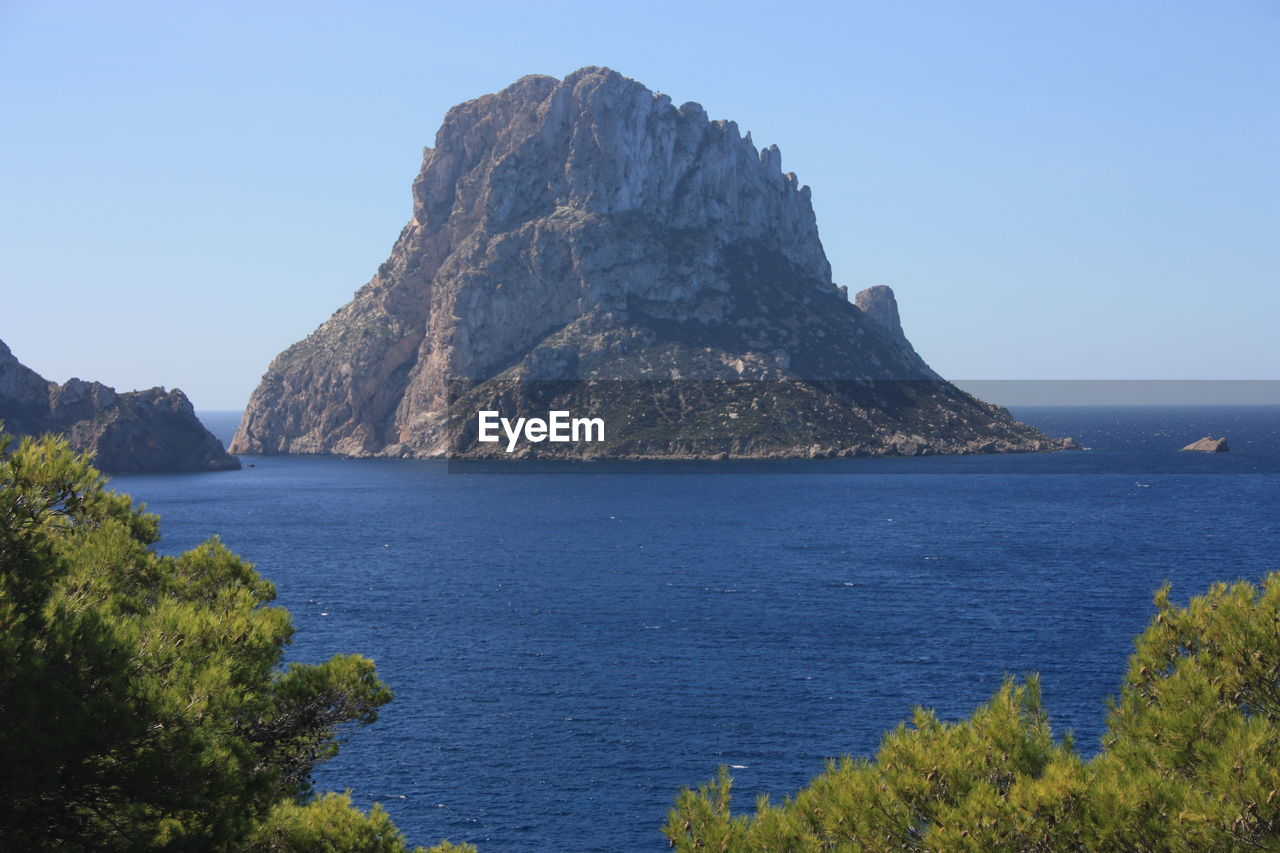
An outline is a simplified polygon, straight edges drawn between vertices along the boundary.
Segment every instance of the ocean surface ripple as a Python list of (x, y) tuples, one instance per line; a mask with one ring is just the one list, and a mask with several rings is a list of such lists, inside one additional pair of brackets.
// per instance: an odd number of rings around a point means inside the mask
[[(163, 551), (175, 553), (216, 534), (275, 583), (298, 628), (290, 659), (315, 662), (341, 651), (370, 655), (397, 695), (376, 724), (350, 734), (339, 757), (320, 769), (317, 789), (350, 789), (358, 805), (382, 804), (413, 842), (472, 841), (484, 851), (666, 849), (659, 829), (678, 789), (707, 780), (721, 763), (733, 766), (736, 806), (748, 809), (760, 793), (779, 799), (821, 771), (828, 757), (874, 753), (881, 735), (921, 704), (956, 719), (987, 699), (1007, 675), (1038, 673), (1057, 734), (1073, 733), (1082, 751), (1094, 751), (1133, 642), (1152, 614), (1151, 593), (1169, 580), (1179, 601), (1220, 580), (1255, 579), (1280, 567), (1280, 411), (1273, 407), (1038, 409), (1014, 414), (1095, 448), (1088, 453), (963, 459), (839, 460), (809, 470), (759, 465), (670, 475), (663, 469), (528, 476), (451, 476), (439, 462), (245, 457), (254, 467), (221, 474), (117, 477), (112, 483), (162, 515)], [(1176, 448), (1209, 432), (1231, 436), (1230, 455), (1178, 454)], [(226, 418), (206, 421), (224, 433)]]

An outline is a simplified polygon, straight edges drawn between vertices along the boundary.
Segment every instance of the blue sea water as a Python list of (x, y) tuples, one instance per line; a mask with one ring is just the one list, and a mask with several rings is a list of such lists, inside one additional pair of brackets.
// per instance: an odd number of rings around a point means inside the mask
[[(382, 803), (413, 842), (472, 841), (484, 851), (665, 849), (659, 828), (676, 792), (731, 764), (738, 808), (749, 808), (759, 793), (779, 798), (804, 785), (832, 756), (873, 753), (881, 735), (923, 704), (948, 719), (967, 715), (1011, 674), (1039, 673), (1055, 729), (1092, 753), (1136, 635), (1151, 617), (1151, 593), (1167, 580), (1180, 601), (1220, 580), (1257, 579), (1280, 565), (1280, 407), (1023, 408), (1013, 413), (1053, 434), (1074, 436), (1092, 451), (1052, 455), (833, 461), (798, 464), (561, 467), (556, 475), (457, 476), (438, 462), (245, 457), (254, 467), (221, 474), (121, 476), (112, 483), (162, 515), (162, 550), (175, 553), (216, 534), (274, 581), (298, 628), (290, 659), (315, 662), (341, 651), (370, 655), (397, 695), (376, 724), (350, 733), (340, 755), (317, 773), (320, 790), (349, 788), (358, 804)], [(1177, 447), (1208, 433), (1230, 436), (1230, 454), (1179, 454)], [(225, 435), (233, 420), (210, 415), (210, 426)]]

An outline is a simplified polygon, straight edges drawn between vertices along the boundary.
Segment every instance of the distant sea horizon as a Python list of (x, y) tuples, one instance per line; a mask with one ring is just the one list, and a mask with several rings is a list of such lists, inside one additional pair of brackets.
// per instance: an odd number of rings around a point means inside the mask
[[(952, 381), (957, 387), (989, 403), (1010, 408), (1126, 406), (1280, 406), (1280, 380), (1019, 380), (965, 379)], [(245, 410), (240, 408), (198, 410), (197, 415), (224, 444), (228, 445)]]
[[(1164, 403), (1189, 393), (1186, 383), (1142, 383), (1147, 389), (1146, 401), (1121, 403), (1069, 403), (1004, 404), (1015, 418), (1038, 428), (1051, 437), (1073, 437), (1085, 451), (1004, 455), (1001, 472), (1014, 473), (1280, 473), (1280, 441), (1274, 441), (1268, 426), (1280, 426), (1280, 400), (1268, 402), (1272, 390), (1280, 396), (1280, 383), (1249, 381), (1244, 389), (1217, 391), (1219, 397), (1251, 397), (1255, 403)], [(588, 469), (583, 462), (536, 462), (487, 468), (482, 464), (467, 470), (477, 473), (566, 473), (842, 473), (990, 473), (990, 455), (914, 458), (872, 458), (825, 460), (781, 460), (593, 463)], [(240, 410), (204, 410), (196, 413), (208, 429), (228, 447), (244, 412)], [(1227, 437), (1231, 451), (1216, 463), (1202, 459), (1209, 454), (1174, 453), (1204, 436)], [(1189, 387), (1196, 399), (1212, 399), (1198, 381)], [(1057, 400), (1071, 399), (1080, 388), (1057, 391)], [(1095, 399), (1113, 395), (1098, 390), (1100, 383), (1090, 383)], [(1143, 400), (1141, 393), (1124, 398)]]

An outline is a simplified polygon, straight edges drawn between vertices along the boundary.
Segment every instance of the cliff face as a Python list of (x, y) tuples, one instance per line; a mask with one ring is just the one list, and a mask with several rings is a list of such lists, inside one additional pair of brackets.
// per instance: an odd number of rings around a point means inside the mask
[[(253, 395), (231, 447), (234, 452), (436, 455), (450, 450), (448, 422), (462, 395), (471, 403), (504, 396), (504, 383), (526, 381), (742, 382), (803, 384), (805, 400), (817, 393), (813, 381), (836, 383), (818, 396), (842, 395), (838, 383), (917, 382), (915, 412), (904, 422), (879, 398), (850, 402), (866, 429), (844, 443), (871, 453), (951, 412), (973, 427), (933, 441), (936, 449), (956, 452), (995, 440), (1001, 449), (1043, 449), (1053, 442), (941, 381), (902, 337), (891, 292), (893, 323), (885, 323), (884, 294), (864, 313), (833, 282), (806, 188), (782, 168), (777, 147), (760, 149), (731, 122), (711, 120), (695, 102), (681, 106), (608, 69), (585, 68), (562, 80), (536, 75), (450, 110), (413, 184), (414, 215), (373, 279), (312, 335), (278, 355)], [(810, 452), (811, 444), (784, 437), (725, 435), (722, 451), (771, 455)], [(675, 454), (686, 438), (678, 427), (626, 453)], [(717, 436), (707, 434), (692, 455), (714, 451)]]
[(7, 433), (18, 435), (51, 432), (65, 434), (74, 449), (94, 451), (96, 466), (110, 473), (223, 470), (237, 469), (241, 465), (197, 419), (191, 403), (180, 390), (166, 391), (162, 388), (120, 393), (100, 383), (73, 379), (60, 386), (47, 381), (18, 361), (7, 346), (0, 340), (0, 418)]

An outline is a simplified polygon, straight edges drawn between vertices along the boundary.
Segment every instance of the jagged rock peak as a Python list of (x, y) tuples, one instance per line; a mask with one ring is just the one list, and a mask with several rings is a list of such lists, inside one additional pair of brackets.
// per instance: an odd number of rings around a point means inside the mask
[(181, 390), (159, 388), (121, 393), (101, 383), (72, 378), (62, 385), (47, 381), (17, 360), (8, 347), (0, 340), (0, 416), (5, 432), (14, 435), (64, 433), (74, 450), (94, 452), (94, 464), (109, 473), (138, 472), (228, 470), (240, 468), (239, 460), (227, 454), (219, 440), (200, 423), (188, 398)]
[(48, 409), (51, 389), (56, 387), (34, 371), (19, 362), (5, 343), (0, 340), (0, 401), (6, 401), (8, 409), (15, 414), (17, 409), (33, 409), (37, 411)]
[[(429, 227), (483, 222), (488, 228), (502, 230), (564, 208), (605, 215), (633, 212), (666, 218), (671, 228), (701, 226), (711, 218), (743, 238), (765, 239), (822, 276), (831, 275), (818, 237), (808, 189), (781, 171), (781, 155), (776, 145), (759, 152), (733, 121), (710, 121), (700, 104), (689, 102), (676, 109), (668, 98), (608, 68), (585, 67), (560, 80), (545, 76), (526, 76), (501, 91), (462, 103), (448, 112), (414, 184), (414, 224)], [(773, 214), (774, 223), (762, 222), (762, 214)]]

